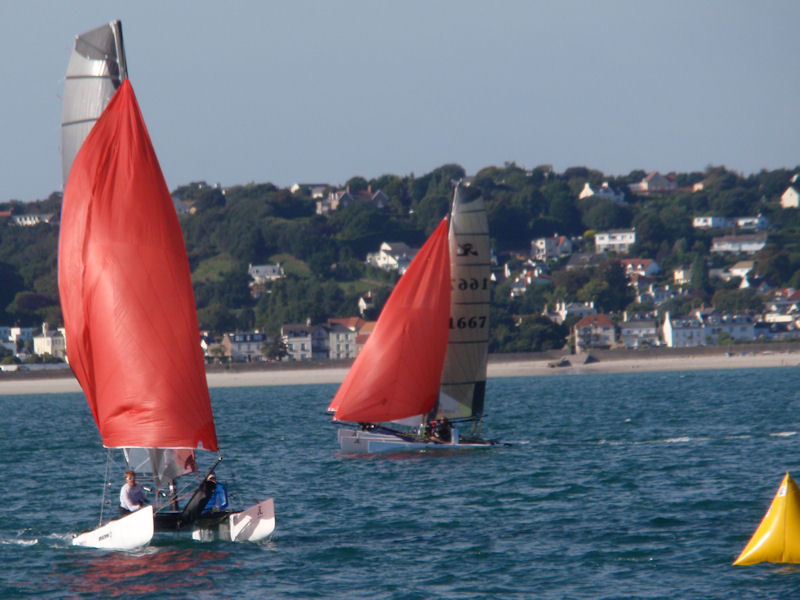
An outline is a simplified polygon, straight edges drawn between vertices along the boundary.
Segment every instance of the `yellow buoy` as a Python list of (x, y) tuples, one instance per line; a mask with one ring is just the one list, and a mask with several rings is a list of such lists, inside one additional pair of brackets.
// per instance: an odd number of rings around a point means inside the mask
[(787, 471), (766, 514), (748, 543), (733, 564), (738, 565), (749, 565), (765, 561), (784, 563), (800, 563), (800, 490)]

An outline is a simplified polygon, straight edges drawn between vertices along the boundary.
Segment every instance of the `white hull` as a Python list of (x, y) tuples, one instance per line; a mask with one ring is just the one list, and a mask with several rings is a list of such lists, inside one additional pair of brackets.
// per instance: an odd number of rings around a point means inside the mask
[(147, 506), (122, 518), (114, 520), (92, 531), (81, 534), (73, 539), (73, 545), (87, 547), (123, 551), (131, 550), (145, 546), (151, 541), (154, 533), (153, 510), (152, 506)]
[(217, 540), (239, 542), (257, 542), (262, 541), (269, 537), (275, 529), (274, 503), (272, 497), (243, 511), (232, 513), (229, 517), (210, 527), (196, 527), (191, 530), (191, 538), (196, 541), (207, 542)]
[(409, 440), (399, 436), (390, 434), (340, 428), (338, 432), (338, 442), (343, 453), (350, 454), (369, 454), (393, 452), (402, 452), (426, 450), (432, 451), (441, 450), (465, 450), (486, 448), (497, 445), (489, 441), (471, 442), (462, 442), (454, 428), (453, 441), (445, 443), (431, 440), (421, 441)]

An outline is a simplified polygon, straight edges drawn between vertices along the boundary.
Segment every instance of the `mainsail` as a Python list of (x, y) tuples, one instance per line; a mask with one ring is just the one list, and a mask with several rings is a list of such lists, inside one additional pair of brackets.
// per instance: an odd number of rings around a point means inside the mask
[(337, 421), (364, 422), (386, 422), (428, 413), (435, 406), (447, 343), (448, 318), (450, 309), (450, 266), (446, 219), (444, 219), (419, 251), (397, 284), (381, 313), (373, 332), (352, 366), (329, 407)]
[(449, 238), (450, 244), (452, 291), (448, 347), (442, 374), (439, 401), (432, 416), (436, 419), (447, 418), (479, 418), (483, 415), (488, 345), (491, 283), (488, 221), (484, 202), (478, 190), (459, 183), (455, 188), (451, 214)]
[(217, 450), (217, 441), (205, 373), (187, 255), (177, 216), (131, 85), (126, 78), (94, 126), (74, 159), (64, 193), (59, 244), (59, 288), (66, 331), (68, 360), (85, 393), (105, 447), (196, 449)]
[(127, 69), (123, 47), (121, 23), (117, 20), (77, 36), (66, 74), (62, 110), (62, 167), (63, 183), (66, 185), (71, 165), (78, 151), (89, 132), (118, 88), (127, 76)]

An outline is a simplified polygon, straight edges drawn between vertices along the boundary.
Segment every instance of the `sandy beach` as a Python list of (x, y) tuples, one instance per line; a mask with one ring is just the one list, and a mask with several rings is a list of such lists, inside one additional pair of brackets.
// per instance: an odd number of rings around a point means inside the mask
[[(587, 360), (584, 356), (564, 356), (569, 363), (562, 366), (549, 366), (558, 362), (552, 358), (517, 359), (506, 356), (501, 360), (490, 359), (488, 367), (489, 378), (597, 373), (642, 372), (688, 370), (800, 367), (800, 349), (788, 351), (767, 351), (671, 356), (655, 356), (645, 355), (638, 357), (629, 353), (619, 358), (613, 356)], [(209, 371), (207, 376), (210, 388), (266, 386), (333, 383), (341, 383), (347, 372), (347, 367), (282, 368), (273, 366), (265, 369), (229, 370)], [(0, 395), (13, 395), (81, 392), (80, 387), (73, 377), (50, 375), (42, 377), (0, 373)]]

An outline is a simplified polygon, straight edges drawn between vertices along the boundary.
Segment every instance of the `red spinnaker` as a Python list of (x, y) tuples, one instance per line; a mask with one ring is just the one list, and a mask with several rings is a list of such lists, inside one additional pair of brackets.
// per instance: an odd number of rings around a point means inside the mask
[(436, 402), (448, 339), (451, 289), (447, 222), (445, 218), (427, 240), (397, 284), (381, 313), (374, 330), (339, 389), (329, 408), (338, 421), (379, 422), (396, 420), (429, 412)]
[(87, 137), (73, 162), (64, 194), (59, 245), (59, 285), (70, 365), (85, 393), (105, 447), (218, 448), (205, 372), (186, 250), (174, 206), (129, 80), (124, 81)]

